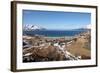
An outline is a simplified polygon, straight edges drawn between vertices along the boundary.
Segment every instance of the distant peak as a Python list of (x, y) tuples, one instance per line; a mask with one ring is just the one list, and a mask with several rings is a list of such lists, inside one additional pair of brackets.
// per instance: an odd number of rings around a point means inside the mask
[(32, 24), (26, 24), (23, 26), (23, 30), (31, 31), (34, 30), (41, 30), (46, 29), (39, 26)]

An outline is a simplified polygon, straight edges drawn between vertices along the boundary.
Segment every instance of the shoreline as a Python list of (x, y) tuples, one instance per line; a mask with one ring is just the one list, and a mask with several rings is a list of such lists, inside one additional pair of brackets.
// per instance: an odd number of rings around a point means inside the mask
[(63, 37), (45, 37), (43, 38), (50, 39), (62, 39), (62, 38), (67, 40), (75, 38), (75, 36), (65, 36)]
[(68, 39), (72, 39), (77, 37), (79, 36), (60, 36), (62, 37), (58, 36), (57, 37), (55, 36), (56, 37), (51, 36), (47, 36), (37, 35), (33, 36), (27, 35), (23, 35), (23, 37), (38, 37), (48, 39), (63, 39), (61, 38), (68, 40)]

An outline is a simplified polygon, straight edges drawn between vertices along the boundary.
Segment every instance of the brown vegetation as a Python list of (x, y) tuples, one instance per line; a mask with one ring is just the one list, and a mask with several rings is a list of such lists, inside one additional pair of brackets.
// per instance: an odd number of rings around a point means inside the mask
[[(90, 59), (91, 57), (91, 49), (90, 44), (91, 46), (90, 38), (91, 40), (90, 35), (91, 34), (84, 33), (84, 37), (82, 34), (80, 38), (79, 36), (76, 41), (76, 38), (75, 41), (69, 46), (65, 46), (69, 49), (66, 49), (71, 53), (76, 56), (79, 55), (77, 56), (81, 56), (82, 59)], [(88, 46), (87, 47), (87, 45), (88, 45)]]

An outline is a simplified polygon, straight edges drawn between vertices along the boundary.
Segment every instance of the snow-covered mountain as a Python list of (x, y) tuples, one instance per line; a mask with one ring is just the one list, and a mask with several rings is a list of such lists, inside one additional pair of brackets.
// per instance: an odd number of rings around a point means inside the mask
[(40, 30), (44, 30), (46, 29), (39, 26), (31, 24), (27, 24), (23, 26), (23, 30), (27, 31)]

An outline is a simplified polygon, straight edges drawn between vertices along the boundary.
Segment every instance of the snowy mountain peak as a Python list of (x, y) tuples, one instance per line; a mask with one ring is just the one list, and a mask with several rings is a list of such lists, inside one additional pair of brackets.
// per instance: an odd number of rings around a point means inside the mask
[(23, 30), (31, 31), (34, 30), (41, 30), (46, 29), (41, 27), (40, 27), (36, 25), (31, 24), (27, 24), (23, 26)]

